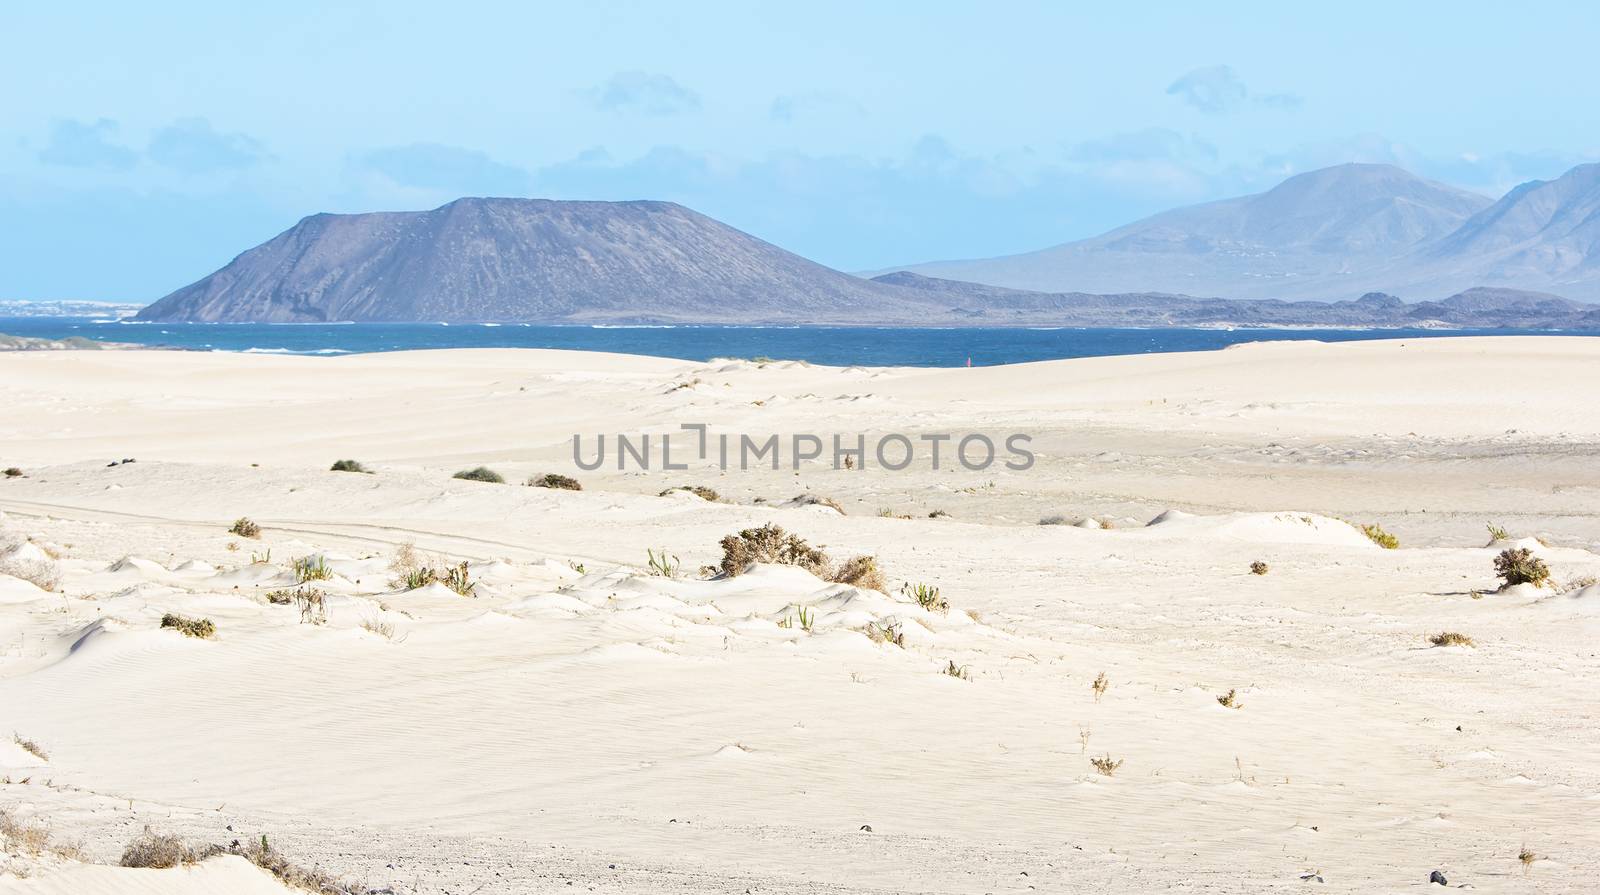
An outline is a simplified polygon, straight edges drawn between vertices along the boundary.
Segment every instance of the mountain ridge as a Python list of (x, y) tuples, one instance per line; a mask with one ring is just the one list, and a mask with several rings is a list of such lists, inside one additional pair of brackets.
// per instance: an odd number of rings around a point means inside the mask
[(1496, 200), (1418, 177), (1395, 166), (1347, 164), (1294, 175), (1266, 192), (1169, 210), (1089, 238), (1016, 255), (904, 265), (876, 272), (902, 270), (1014, 288), (1108, 292), (1139, 290), (1219, 294), (1235, 298), (1332, 299), (1365, 291), (1396, 291), (1438, 298), (1480, 285), (1557, 293), (1600, 301), (1600, 164), (1579, 165), (1552, 181), (1529, 181)]

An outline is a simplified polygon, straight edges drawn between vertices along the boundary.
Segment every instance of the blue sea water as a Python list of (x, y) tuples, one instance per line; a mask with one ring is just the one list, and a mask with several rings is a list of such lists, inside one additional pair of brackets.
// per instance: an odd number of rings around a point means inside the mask
[(1077, 357), (1220, 349), (1236, 343), (1269, 340), (1308, 340), (1335, 341), (1487, 335), (1600, 334), (1497, 329), (1445, 330), (1039, 328), (740, 327), (732, 326), (618, 327), (454, 324), (202, 324), (134, 323), (82, 317), (0, 317), (0, 334), (58, 339), (76, 337), (187, 349), (302, 354), (338, 354), (420, 349), (513, 347), (588, 350), (700, 360), (721, 357), (796, 359), (827, 365), (895, 365), (942, 367), (1004, 364)]

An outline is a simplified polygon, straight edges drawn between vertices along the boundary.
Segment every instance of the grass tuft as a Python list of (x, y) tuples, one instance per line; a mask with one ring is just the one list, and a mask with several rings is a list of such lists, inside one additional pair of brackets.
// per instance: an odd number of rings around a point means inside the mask
[(483, 466), (470, 469), (459, 471), (454, 474), (452, 478), (464, 480), (502, 484), (504, 483), (504, 478), (496, 472)]
[(1428, 640), (1434, 647), (1458, 646), (1475, 647), (1475, 643), (1471, 637), (1457, 632), (1444, 632), (1429, 636)]
[(1100, 774), (1107, 777), (1112, 777), (1125, 761), (1121, 759), (1113, 760), (1107, 752), (1103, 757), (1094, 757), (1090, 759), (1091, 763)]
[(941, 673), (945, 675), (967, 681), (971, 681), (971, 675), (969, 666), (965, 665), (958, 666), (953, 660), (947, 660), (947, 665), (943, 668)]
[(260, 539), (262, 529), (259, 525), (247, 517), (239, 517), (229, 530), (229, 533), (242, 537), (254, 539)]
[(296, 577), (297, 583), (303, 584), (311, 581), (330, 580), (334, 577), (333, 570), (327, 565), (324, 556), (319, 555), (298, 558), (293, 561), (293, 571)]
[(14, 732), (14, 742), (24, 750), (33, 755), (42, 761), (48, 761), (49, 757), (46, 751), (37, 742), (24, 738), (18, 733)]

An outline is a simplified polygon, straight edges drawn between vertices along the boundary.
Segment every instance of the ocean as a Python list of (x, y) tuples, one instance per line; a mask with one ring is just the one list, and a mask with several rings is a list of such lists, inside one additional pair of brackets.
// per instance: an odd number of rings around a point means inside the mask
[(680, 326), (543, 326), (511, 324), (206, 324), (132, 323), (84, 317), (0, 317), (0, 334), (56, 339), (78, 336), (98, 340), (197, 350), (326, 355), (420, 349), (471, 348), (552, 348), (650, 355), (702, 361), (717, 357), (792, 359), (827, 365), (880, 365), (945, 367), (1007, 364), (1077, 357), (1211, 350), (1245, 342), (1276, 340), (1341, 341), (1406, 338), (1443, 338), (1472, 335), (1600, 335), (1600, 331), (1555, 333), (1506, 329), (1390, 329), (1382, 330), (1233, 328), (943, 328)]

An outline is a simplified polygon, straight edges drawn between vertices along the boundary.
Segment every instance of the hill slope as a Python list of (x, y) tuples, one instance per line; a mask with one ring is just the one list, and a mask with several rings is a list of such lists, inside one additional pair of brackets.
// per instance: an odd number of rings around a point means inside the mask
[(224, 268), (140, 311), (138, 319), (228, 322), (405, 321), (626, 322), (804, 322), (818, 319), (911, 320), (923, 313), (914, 296), (821, 266), (679, 205), (663, 202), (571, 202), (546, 200), (466, 198), (426, 212), (310, 216), (277, 237), (242, 254)]
[(1398, 257), (1442, 239), (1492, 203), (1487, 197), (1419, 178), (1391, 165), (1348, 164), (1296, 175), (1268, 192), (1167, 211), (1093, 238), (1025, 254), (991, 259), (914, 264), (902, 269), (924, 274), (1032, 290), (1107, 292), (1157, 291), (1222, 295), (1232, 298), (1340, 298), (1384, 285), (1362, 275), (1389, 266)]

